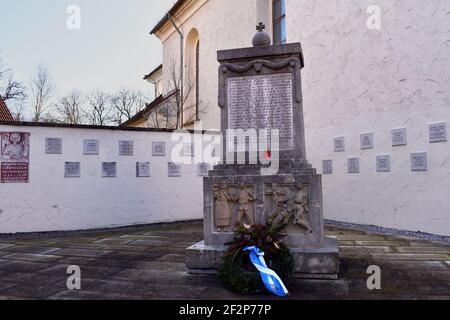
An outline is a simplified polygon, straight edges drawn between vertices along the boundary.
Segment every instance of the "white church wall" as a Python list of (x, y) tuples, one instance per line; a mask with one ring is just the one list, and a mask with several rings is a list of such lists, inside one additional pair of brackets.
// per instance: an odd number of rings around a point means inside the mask
[[(218, 73), (217, 50), (251, 46), (251, 40), (256, 30), (256, 1), (230, 0), (209, 0), (207, 1), (197, 1), (203, 5), (175, 20), (186, 38), (193, 28), (198, 30), (200, 42), (200, 104), (201, 111), (200, 116), (205, 129), (220, 129), (220, 114), (217, 102)], [(163, 59), (164, 91), (169, 92), (174, 88), (171, 84), (173, 65), (179, 66), (180, 52), (180, 42), (178, 33), (171, 27), (163, 33), (158, 35), (163, 41)]]
[[(29, 183), (0, 183), (0, 233), (52, 231), (90, 229), (195, 219), (201, 219), (203, 215), (202, 178), (197, 176), (197, 165), (182, 165), (182, 177), (168, 177), (168, 164), (171, 160), (171, 147), (176, 143), (171, 141), (171, 133), (160, 132), (112, 130), (82, 128), (19, 126), (0, 125), (0, 132), (30, 132)], [(62, 155), (45, 154), (45, 138), (62, 138)], [(83, 155), (83, 139), (95, 139), (100, 141), (100, 155)], [(81, 162), (81, 178), (65, 178), (65, 162)], [(101, 166), (103, 162), (117, 162), (117, 178), (102, 178)], [(134, 156), (119, 156), (119, 140), (134, 140)], [(136, 162), (150, 162), (151, 170), (151, 178), (136, 178)], [(166, 142), (166, 156), (152, 156), (152, 142)]]
[[(323, 159), (333, 159), (334, 174), (323, 176), (325, 217), (329, 219), (446, 235), (450, 235), (450, 145), (446, 142), (429, 144), (428, 123), (445, 122), (450, 120), (450, 21), (448, 17), (450, 3), (444, 0), (380, 1), (376, 3), (381, 10), (381, 30), (367, 28), (366, 23), (370, 15), (366, 11), (373, 1), (328, 1), (287, 0), (287, 30), (288, 42), (302, 42), (306, 64), (303, 74), (304, 106), (308, 157), (315, 167), (321, 170)], [(428, 172), (411, 172), (410, 154), (415, 152), (428, 152)], [(395, 128), (407, 128), (408, 145), (392, 147), (390, 130)], [(376, 173), (376, 155), (391, 154), (391, 173)], [(360, 149), (360, 133), (374, 132), (374, 148), (365, 151)], [(360, 174), (347, 174), (347, 157), (360, 157)], [(345, 136), (346, 151), (339, 153), (333, 153), (333, 137)]]

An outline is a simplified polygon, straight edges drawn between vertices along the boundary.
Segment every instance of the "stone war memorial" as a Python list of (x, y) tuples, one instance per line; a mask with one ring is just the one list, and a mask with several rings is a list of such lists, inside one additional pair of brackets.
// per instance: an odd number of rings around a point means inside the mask
[(313, 279), (337, 279), (339, 272), (339, 252), (336, 238), (324, 236), (322, 193), (322, 178), (308, 162), (305, 150), (305, 131), (303, 118), (301, 72), (304, 62), (301, 44), (270, 45), (270, 38), (264, 31), (261, 23), (253, 40), (253, 47), (218, 51), (217, 56), (220, 65), (218, 73), (219, 80), (218, 104), (221, 109), (221, 128), (224, 139), (222, 161), (204, 179), (204, 241), (196, 244), (186, 250), (186, 265), (191, 274), (213, 274), (217, 272), (228, 244), (233, 240), (236, 228), (241, 225), (286, 224), (284, 241), (294, 257), (295, 266), (294, 277)]

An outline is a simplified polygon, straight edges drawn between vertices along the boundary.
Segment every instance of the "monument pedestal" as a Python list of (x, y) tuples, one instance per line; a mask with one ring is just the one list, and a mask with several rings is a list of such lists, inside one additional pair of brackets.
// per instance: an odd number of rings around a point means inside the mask
[[(330, 237), (325, 237), (323, 246), (319, 248), (310, 247), (300, 248), (289, 248), (294, 258), (295, 266), (294, 278), (301, 279), (309, 279), (332, 280), (338, 279), (339, 273), (339, 255), (337, 242), (336, 238)], [(207, 275), (215, 275), (222, 262), (222, 258), (228, 247), (221, 245), (205, 245), (204, 240), (186, 249), (186, 262), (188, 273), (192, 274)]]

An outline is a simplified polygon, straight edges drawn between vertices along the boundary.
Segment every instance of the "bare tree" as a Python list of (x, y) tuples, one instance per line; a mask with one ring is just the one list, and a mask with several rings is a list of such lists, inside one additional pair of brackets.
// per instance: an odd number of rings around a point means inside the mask
[(3, 63), (0, 58), (0, 94), (1, 98), (5, 101), (12, 100), (22, 102), (27, 98), (26, 89), (22, 82), (14, 80), (14, 75), (11, 68), (7, 67)]
[(135, 114), (142, 110), (145, 106), (145, 100), (144, 96), (141, 91), (136, 91), (124, 88), (122, 88), (118, 93), (112, 96), (111, 101), (111, 105), (114, 110), (114, 119), (113, 121), (119, 125), (126, 121), (131, 119)]
[(103, 126), (108, 124), (112, 122), (114, 118), (112, 114), (111, 101), (111, 96), (100, 90), (96, 90), (98, 91), (93, 92), (87, 96), (87, 100), (89, 105), (88, 110), (85, 110), (84, 113), (90, 124)]
[(57, 105), (56, 109), (62, 119), (63, 123), (74, 124), (78, 124), (82, 123), (83, 117), (83, 110), (82, 108), (84, 100), (81, 93), (79, 91), (73, 90), (69, 95), (62, 97)]
[(32, 121), (37, 122), (41, 121), (44, 115), (48, 110), (49, 106), (50, 108), (51, 101), (55, 93), (55, 87), (51, 78), (47, 67), (43, 64), (39, 64), (36, 70), (36, 72), (32, 79), (31, 89), (33, 94), (32, 103)]
[[(196, 91), (197, 81), (194, 74), (191, 71), (192, 63), (187, 63), (184, 78), (179, 73), (179, 67), (173, 58), (169, 68), (170, 76), (169, 81), (170, 91), (176, 92), (175, 99), (175, 103), (170, 107), (165, 105), (162, 114), (174, 118), (164, 122), (171, 123), (171, 129), (178, 129), (199, 119), (200, 114), (203, 113), (206, 107), (196, 96)], [(181, 87), (183, 81), (183, 90), (180, 91)], [(183, 97), (181, 97), (181, 92), (183, 92)]]
[(25, 104), (24, 106), (25, 100), (23, 99), (20, 100), (15, 102), (9, 105), (9, 109), (13, 117), (14, 121), (16, 121), (20, 122), (25, 121), (25, 114), (24, 116), (25, 110)]

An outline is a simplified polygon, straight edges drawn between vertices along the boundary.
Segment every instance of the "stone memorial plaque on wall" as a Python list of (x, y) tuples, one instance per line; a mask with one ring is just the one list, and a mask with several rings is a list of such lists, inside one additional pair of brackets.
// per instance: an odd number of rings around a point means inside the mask
[(359, 158), (355, 157), (353, 158), (349, 158), (348, 161), (348, 173), (360, 173), (360, 162)]
[(429, 127), (429, 137), (430, 143), (441, 142), (446, 142), (447, 140), (447, 123), (443, 122), (444, 123), (438, 123), (430, 124)]
[(45, 143), (45, 153), (48, 154), (62, 154), (62, 139), (60, 138), (46, 138)]
[(166, 154), (166, 146), (165, 142), (153, 142), (152, 145), (152, 155), (155, 156), (165, 156)]
[(345, 150), (345, 138), (343, 137), (335, 137), (334, 140), (334, 152), (344, 152)]
[(293, 150), (294, 146), (293, 107), (292, 76), (290, 73), (283, 74), (261, 75), (255, 76), (233, 77), (228, 79), (228, 128), (247, 130), (251, 129), (270, 131), (275, 129), (279, 130), (280, 146), (280, 150)]
[(394, 129), (391, 131), (392, 141), (392, 146), (402, 146), (407, 145), (407, 132), (406, 128), (400, 128), (398, 129)]
[(102, 165), (102, 177), (108, 178), (112, 178), (117, 177), (117, 163), (115, 162), (103, 162)]
[(333, 174), (333, 160), (323, 160), (322, 164), (323, 166), (323, 174)]
[(81, 167), (80, 162), (65, 162), (65, 177), (68, 178), (77, 177), (81, 177)]
[(134, 142), (132, 141), (124, 140), (120, 140), (119, 143), (119, 156), (133, 156), (134, 152)]
[(209, 173), (210, 167), (208, 163), (199, 163), (197, 166), (197, 176), (201, 177), (205, 177), (209, 175)]
[(150, 167), (150, 163), (148, 162), (137, 162), (136, 165), (136, 177), (149, 177), (151, 176)]
[(427, 153), (425, 152), (422, 152), (418, 153), (412, 153), (411, 156), (411, 167), (412, 171), (426, 171), (428, 170), (427, 163)]
[(25, 162), (2, 162), (0, 169), (1, 174), (0, 175), (0, 183), (25, 183), (29, 182), (29, 163)]
[(84, 145), (83, 147), (84, 155), (99, 155), (100, 147), (100, 145), (99, 140), (90, 139), (86, 139), (85, 141), (84, 139)]
[(390, 155), (380, 155), (376, 157), (376, 164), (377, 172), (390, 172), (391, 170), (390, 159)]
[(168, 176), (171, 177), (181, 177), (182, 175), (181, 169), (181, 165), (171, 162), (169, 162), (168, 165)]
[(374, 147), (374, 134), (372, 133), (363, 133), (365, 134), (361, 134), (360, 137), (361, 149), (364, 150), (369, 149), (373, 149)]

